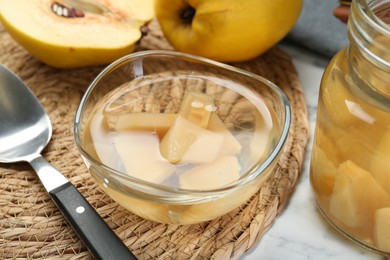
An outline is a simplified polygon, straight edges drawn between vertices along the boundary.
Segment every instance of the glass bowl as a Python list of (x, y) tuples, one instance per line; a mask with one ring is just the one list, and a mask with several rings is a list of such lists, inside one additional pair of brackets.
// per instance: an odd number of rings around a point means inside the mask
[(265, 182), (277, 163), (288, 134), (290, 125), (290, 108), (287, 98), (279, 88), (269, 81), (255, 74), (204, 58), (171, 51), (144, 51), (131, 54), (112, 63), (101, 72), (91, 84), (82, 99), (76, 114), (74, 126), (75, 142), (90, 173), (103, 190), (123, 207), (144, 218), (162, 223), (192, 224), (214, 219), (225, 214), (246, 202)]

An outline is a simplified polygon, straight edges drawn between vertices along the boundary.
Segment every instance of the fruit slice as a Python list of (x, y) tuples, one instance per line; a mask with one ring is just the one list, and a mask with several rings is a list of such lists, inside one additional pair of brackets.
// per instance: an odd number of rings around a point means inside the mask
[(131, 114), (120, 115), (117, 120), (115, 126), (115, 130), (119, 131), (138, 130), (142, 131), (155, 132), (161, 139), (165, 135), (168, 130), (173, 124), (177, 116), (176, 114), (152, 113), (129, 113)]
[(337, 172), (334, 185), (333, 192), (330, 202), (329, 213), (349, 227), (355, 227), (370, 226), (373, 221), (375, 211), (380, 208), (390, 206), (390, 196), (375, 180), (370, 173), (360, 167), (351, 161), (346, 161), (339, 166)]
[(207, 128), (211, 114), (211, 113), (215, 111), (216, 109), (213, 98), (205, 94), (192, 92), (189, 92), (184, 98), (180, 108), (179, 114), (183, 117), (195, 124), (203, 128)]
[(336, 176), (337, 169), (333, 162), (328, 158), (328, 154), (325, 153), (318, 145), (314, 145), (312, 155), (310, 167), (311, 171), (310, 180), (312, 184), (314, 190), (318, 196), (322, 199), (325, 197), (331, 196)]
[[(103, 117), (99, 116), (95, 116), (88, 122), (86, 129), (90, 130), (85, 132), (84, 141), (86, 148), (86, 150), (90, 152), (93, 157), (97, 160), (110, 167), (114, 169), (120, 170), (124, 169), (115, 149), (110, 141), (107, 137), (110, 134), (104, 126), (104, 122)], [(100, 109), (95, 112), (98, 115), (102, 112)]]
[(102, 163), (111, 168), (118, 170), (123, 170), (123, 166), (122, 162), (118, 156), (117, 152), (113, 146), (109, 143), (100, 142), (96, 142), (92, 144), (86, 144), (86, 150), (88, 151), (97, 159)]
[(113, 138), (113, 142), (116, 150), (125, 168), (127, 174), (134, 177), (153, 183), (161, 183), (175, 171), (176, 167), (165, 160), (161, 155), (159, 151), (159, 140), (157, 136), (151, 133), (135, 132), (121, 133)]
[(195, 167), (188, 171), (180, 175), (179, 180), (180, 184), (180, 188), (186, 189), (201, 190), (208, 190), (220, 188), (231, 183), (235, 181), (239, 178), (239, 167), (237, 158), (233, 156), (227, 156), (219, 159), (212, 163), (207, 164), (203, 164)]
[(208, 130), (222, 135), (223, 137), (223, 142), (219, 155), (220, 157), (228, 155), (233, 155), (238, 154), (241, 150), (241, 145), (238, 141), (233, 135), (226, 127), (225, 125), (219, 117), (214, 113), (212, 113), (210, 117), (210, 118), (208, 126)]
[(179, 115), (178, 115), (174, 123), (161, 141), (160, 146), (160, 152), (170, 163), (205, 163), (214, 161), (217, 157), (221, 149), (224, 138), (222, 134), (215, 133), (202, 128)]
[(389, 194), (390, 192), (390, 136), (390, 128), (388, 128), (388, 131), (384, 134), (376, 148), (371, 156), (370, 167), (372, 174), (377, 181)]
[(388, 208), (384, 208), (378, 209), (375, 213), (375, 218), (373, 231), (373, 235), (375, 243), (379, 250), (390, 253), (390, 207), (386, 207)]
[(333, 187), (338, 165), (345, 160), (339, 152), (335, 144), (337, 139), (333, 138), (332, 134), (333, 135), (337, 136), (337, 128), (332, 128), (333, 131), (326, 131), (322, 124), (323, 124), (323, 121), (319, 119), (315, 133), (315, 138), (313, 144), (313, 148), (310, 167), (310, 180), (314, 190), (317, 196), (321, 201), (322, 203), (327, 205), (326, 208), (328, 208), (329, 202), (330, 197), (333, 191)]
[(109, 0), (105, 1), (73, 0), (41, 0), (37, 1), (25, 0), (13, 0), (11, 1), (0, 1), (0, 20), (13, 38), (22, 46), (34, 56), (45, 63), (54, 67), (63, 68), (72, 68), (109, 63), (120, 57), (133, 51), (136, 43), (142, 36), (140, 27), (154, 17), (153, 0)]

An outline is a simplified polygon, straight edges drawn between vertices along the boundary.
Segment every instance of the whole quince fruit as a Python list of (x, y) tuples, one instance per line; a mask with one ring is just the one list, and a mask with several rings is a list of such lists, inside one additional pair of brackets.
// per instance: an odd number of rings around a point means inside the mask
[(73, 68), (110, 63), (120, 57), (133, 51), (137, 41), (142, 37), (140, 28), (154, 17), (153, 0), (24, 0), (0, 0), (0, 20), (5, 28), (16, 41), (35, 57), (48, 65), (59, 68)]
[(209, 58), (223, 62), (236, 62), (248, 60), (261, 54), (281, 40), (292, 28), (299, 16), (303, 5), (303, 0), (188, 0), (155, 0), (155, 14), (164, 34), (168, 41), (176, 50)]

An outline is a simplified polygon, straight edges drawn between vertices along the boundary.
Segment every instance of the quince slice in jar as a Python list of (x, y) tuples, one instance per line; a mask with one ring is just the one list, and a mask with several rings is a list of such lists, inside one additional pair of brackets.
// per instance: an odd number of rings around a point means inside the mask
[[(371, 138), (370, 142), (377, 142), (375, 139), (379, 140), (382, 135), (380, 129), (374, 129), (367, 127), (367, 130), (358, 130), (359, 127), (365, 127), (361, 125), (356, 125), (355, 127), (347, 129), (343, 129), (332, 125), (325, 128), (332, 130), (323, 133), (330, 138), (329, 139), (327, 144), (325, 140), (321, 143), (321, 147), (323, 147), (323, 151), (329, 156), (327, 157), (334, 159), (335, 165), (340, 164), (345, 161), (350, 160), (354, 162), (358, 162), (360, 167), (369, 170), (370, 159), (371, 160), (369, 155), (372, 153), (372, 149), (366, 139), (367, 138)], [(366, 133), (364, 138), (361, 133), (357, 135), (356, 132), (362, 131), (362, 133)]]
[(334, 163), (329, 159), (327, 155), (319, 146), (315, 146), (315, 149), (313, 149), (311, 167), (315, 169), (315, 172), (311, 176), (311, 182), (316, 193), (321, 201), (323, 201), (329, 197), (332, 193), (337, 169)]
[(382, 136), (381, 140), (374, 151), (371, 155), (370, 165), (370, 169), (372, 174), (377, 181), (389, 194), (390, 192), (390, 170), (389, 172), (390, 166), (390, 128), (388, 128), (388, 131)]
[(334, 185), (333, 192), (331, 197), (329, 210), (330, 214), (336, 218), (348, 227), (356, 228), (359, 227), (370, 227), (373, 222), (374, 214), (377, 209), (390, 206), (390, 196), (376, 181), (369, 172), (361, 168), (352, 161), (346, 161), (338, 167)]
[(202, 164), (191, 169), (181, 174), (179, 178), (180, 188), (186, 189), (199, 190), (210, 190), (220, 188), (229, 184), (235, 181), (240, 177), (239, 170), (239, 166), (237, 158), (233, 156), (225, 156), (211, 163), (206, 164)]
[(373, 231), (373, 235), (375, 243), (375, 244), (378, 248), (380, 250), (384, 252), (390, 252), (390, 207), (385, 207), (387, 208), (382, 208), (377, 210), (375, 213), (375, 218)]

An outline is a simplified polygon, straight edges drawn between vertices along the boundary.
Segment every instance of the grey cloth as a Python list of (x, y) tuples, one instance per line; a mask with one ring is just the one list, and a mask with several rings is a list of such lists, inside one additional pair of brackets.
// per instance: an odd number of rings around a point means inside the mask
[(333, 16), (333, 10), (338, 4), (338, 0), (304, 0), (304, 6), (301, 15), (293, 29), (286, 38), (290, 40), (310, 49), (330, 57), (334, 56), (338, 51), (348, 44), (348, 40), (346, 30), (346, 25)]

